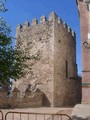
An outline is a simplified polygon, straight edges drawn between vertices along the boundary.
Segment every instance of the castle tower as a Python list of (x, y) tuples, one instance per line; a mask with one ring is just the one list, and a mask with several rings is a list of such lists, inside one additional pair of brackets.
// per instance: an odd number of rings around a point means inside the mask
[(81, 37), (82, 51), (82, 102), (85, 103), (90, 103), (90, 0), (77, 0), (77, 4), (80, 18), (81, 33)]
[(62, 21), (62, 19), (57, 16), (56, 13), (52, 12), (49, 16), (48, 21), (45, 16), (40, 17), (40, 21), (39, 25), (37, 19), (32, 20), (31, 26), (30, 27), (28, 22), (25, 22), (24, 26), (19, 25), (17, 26), (16, 37), (17, 40), (16, 43), (20, 48), (21, 50), (25, 50), (26, 54), (29, 55), (38, 57), (38, 59), (35, 59), (27, 61), (27, 65), (32, 64), (32, 74), (28, 71), (26, 76), (22, 78), (18, 81), (14, 83), (14, 86), (19, 89), (22, 94), (26, 89), (29, 83), (32, 86), (37, 86), (40, 91), (43, 92), (44, 95), (42, 100), (43, 102), (42, 106), (55, 106), (57, 107), (72, 106), (78, 103), (80, 103), (81, 95), (81, 91), (80, 86), (81, 82), (78, 78), (77, 72), (76, 55), (76, 36), (74, 31), (72, 31), (70, 27), (68, 27), (66, 23)]

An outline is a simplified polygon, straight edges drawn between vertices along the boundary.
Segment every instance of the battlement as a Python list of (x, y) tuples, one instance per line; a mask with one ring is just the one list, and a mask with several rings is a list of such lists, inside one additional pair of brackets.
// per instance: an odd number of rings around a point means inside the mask
[(20, 24), (17, 26), (17, 31), (21, 30), (22, 29), (27, 29), (28, 27), (35, 27), (35, 26), (45, 24), (51, 22), (57, 23), (63, 26), (63, 28), (67, 30), (67, 32), (71, 34), (71, 37), (72, 35), (75, 39), (76, 38), (76, 34), (64, 21), (60, 18), (59, 18), (55, 12), (53, 12), (49, 15), (48, 20), (45, 16), (41, 16), (40, 21), (39, 23), (37, 19), (33, 19), (31, 23), (31, 25), (31, 26), (30, 25), (30, 23), (27, 21), (25, 22), (23, 26)]
[(24, 95), (25, 94), (23, 98), (22, 96), (21, 98), (19, 89), (15, 88), (14, 88), (12, 92), (8, 95), (8, 91), (4, 90), (1, 90), (0, 88), (0, 108), (19, 108), (34, 107), (38, 107), (42, 106), (42, 101), (43, 93), (37, 89), (33, 94), (30, 90), (26, 91), (25, 91)]

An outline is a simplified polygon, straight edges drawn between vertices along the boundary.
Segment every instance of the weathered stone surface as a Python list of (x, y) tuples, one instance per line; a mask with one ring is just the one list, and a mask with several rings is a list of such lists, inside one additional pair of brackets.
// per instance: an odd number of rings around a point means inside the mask
[(17, 32), (17, 38), (16, 45), (17, 45), (26, 52), (26, 54), (31, 56), (33, 55), (38, 57), (39, 59), (28, 60), (27, 63), (28, 65), (33, 64), (32, 69), (32, 75), (28, 70), (26, 76), (22, 78), (18, 81), (14, 83), (13, 87), (14, 87), (18, 88), (20, 92), (20, 96), (23, 97), (24, 95), (23, 93), (25, 92), (28, 85), (31, 84), (31, 90), (34, 91), (36, 87), (37, 88), (44, 94), (42, 102), (43, 102), (43, 106), (59, 106), (57, 107), (64, 106), (72, 106), (78, 103), (80, 103), (81, 97), (81, 82), (78, 78), (77, 72), (76, 57), (76, 38), (75, 33), (71, 31), (73, 30), (68, 30), (68, 26), (60, 19), (58, 17), (55, 12), (52, 12), (49, 16), (49, 20), (46, 20), (45, 16), (41, 17), (41, 21), (39, 25), (36, 20), (35, 18), (32, 22), (32, 26), (28, 26), (20, 28)]
[(79, 104), (75, 106), (72, 112), (72, 116), (71, 114), (72, 120), (90, 120), (90, 104)]
[(32, 93), (32, 92), (29, 91), (24, 93), (24, 97), (21, 97), (20, 95), (20, 91), (19, 90), (15, 88), (10, 95), (7, 95), (7, 92), (5, 91), (0, 92), (0, 108), (19, 108), (34, 107), (38, 107), (42, 106), (43, 93), (37, 89), (36, 91)]

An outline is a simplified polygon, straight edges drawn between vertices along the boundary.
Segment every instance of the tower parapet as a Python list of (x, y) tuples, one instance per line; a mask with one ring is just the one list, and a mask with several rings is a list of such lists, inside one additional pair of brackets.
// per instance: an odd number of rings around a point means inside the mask
[(62, 25), (64, 29), (66, 29), (69, 34), (71, 34), (72, 37), (76, 38), (76, 34), (75, 33), (64, 21), (60, 18), (59, 18), (55, 12), (53, 12), (49, 15), (48, 20), (45, 16), (41, 16), (39, 24), (37, 19), (33, 19), (31, 25), (33, 26), (30, 26), (30, 24), (27, 20), (24, 24), (22, 28), (22, 25), (18, 25), (17, 27), (17, 31), (20, 31), (18, 30), (22, 29), (34, 26), (34, 27), (38, 25), (41, 25), (43, 23), (48, 22), (46, 23), (53, 21), (54, 23), (54, 21), (58, 24)]

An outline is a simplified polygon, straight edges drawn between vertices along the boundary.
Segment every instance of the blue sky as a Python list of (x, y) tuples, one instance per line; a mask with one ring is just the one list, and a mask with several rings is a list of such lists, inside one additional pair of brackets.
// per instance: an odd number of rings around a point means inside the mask
[(5, 4), (8, 10), (8, 12), (0, 14), (5, 18), (5, 19), (8, 25), (10, 25), (12, 30), (12, 36), (15, 36), (15, 32), (17, 24), (19, 24), (19, 23), (23, 25), (26, 20), (28, 20), (31, 24), (32, 19), (37, 18), (39, 22), (41, 16), (44, 15), (48, 18), (49, 14), (53, 11), (55, 11), (59, 17), (61, 17), (63, 20), (64, 21), (76, 32), (77, 36), (76, 42), (77, 44), (77, 48), (76, 46), (77, 52), (77, 58), (78, 70), (78, 74), (81, 75), (81, 54), (80, 31), (80, 26), (78, 12), (76, 4), (76, 0), (7, 0), (6, 4)]

